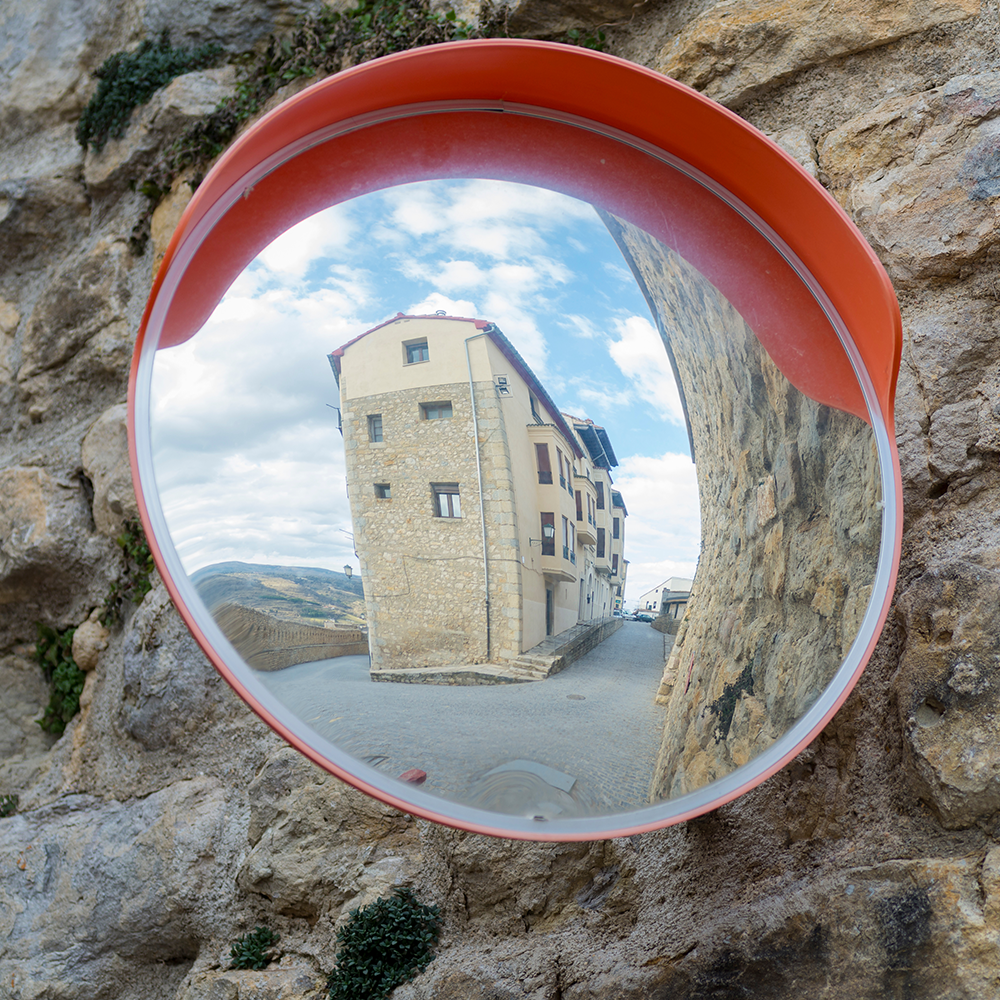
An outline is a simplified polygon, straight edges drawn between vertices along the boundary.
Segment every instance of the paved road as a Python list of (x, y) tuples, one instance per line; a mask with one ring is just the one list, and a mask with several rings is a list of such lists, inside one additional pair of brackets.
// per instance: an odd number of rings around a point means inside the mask
[(483, 686), (446, 686), (371, 682), (367, 656), (354, 656), (308, 663), (257, 675), (279, 699), (316, 731), (357, 757), (395, 776), (414, 766), (427, 772), (426, 791), (500, 812), (554, 817), (613, 812), (645, 805), (661, 736), (665, 709), (653, 703), (663, 668), (664, 636), (644, 623), (625, 622), (615, 634), (563, 671), (542, 682)]

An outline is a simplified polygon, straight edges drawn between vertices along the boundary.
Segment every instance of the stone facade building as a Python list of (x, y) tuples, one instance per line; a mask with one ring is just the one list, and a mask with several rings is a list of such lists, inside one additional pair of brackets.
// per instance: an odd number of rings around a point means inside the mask
[(340, 389), (348, 489), (366, 603), (372, 671), (512, 661), (545, 639), (585, 622), (610, 616), (624, 572), (624, 502), (612, 486), (610, 470), (618, 463), (605, 430), (591, 421), (562, 414), (515, 349), (495, 325), (482, 320), (401, 314), (335, 350), (330, 358)]

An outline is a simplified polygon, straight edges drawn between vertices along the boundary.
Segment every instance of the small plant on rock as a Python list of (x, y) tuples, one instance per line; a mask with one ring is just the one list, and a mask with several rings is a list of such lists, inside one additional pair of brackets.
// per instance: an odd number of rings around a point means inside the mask
[(6, 818), (12, 816), (16, 813), (19, 801), (18, 795), (14, 794), (0, 795), (0, 818)]
[(394, 988), (423, 971), (434, 957), (432, 950), (440, 934), (440, 912), (437, 906), (421, 904), (409, 888), (397, 888), (391, 897), (378, 899), (368, 906), (350, 911), (348, 922), (336, 933), (339, 944), (336, 969), (328, 978), (329, 1000), (385, 1000)]
[(223, 50), (214, 44), (192, 50), (171, 48), (166, 31), (157, 42), (146, 39), (134, 52), (118, 52), (109, 57), (93, 74), (101, 81), (77, 125), (76, 136), (80, 144), (100, 151), (109, 138), (123, 137), (134, 108), (148, 102), (154, 93), (179, 75), (216, 65)]
[(99, 619), (107, 629), (124, 621), (126, 604), (130, 602), (138, 604), (152, 588), (150, 575), (155, 569), (153, 558), (141, 524), (132, 518), (124, 522), (123, 531), (115, 540), (126, 556), (126, 568), (120, 579), (112, 584), (105, 599), (103, 611)]
[(61, 633), (48, 626), (37, 623), (38, 638), (35, 649), (35, 654), (50, 685), (50, 700), (43, 716), (38, 722), (43, 730), (58, 735), (63, 733), (66, 725), (80, 709), (80, 699), (86, 676), (73, 660), (72, 645), (75, 628), (70, 628)]
[(251, 932), (240, 937), (231, 947), (230, 952), (232, 969), (249, 969), (258, 970), (263, 969), (274, 957), (269, 953), (279, 940), (279, 935), (268, 928), (263, 926), (258, 926)]
[(606, 36), (604, 32), (596, 28), (588, 33), (575, 28), (566, 32), (565, 36), (558, 40), (566, 44), (579, 46), (601, 52), (605, 51)]

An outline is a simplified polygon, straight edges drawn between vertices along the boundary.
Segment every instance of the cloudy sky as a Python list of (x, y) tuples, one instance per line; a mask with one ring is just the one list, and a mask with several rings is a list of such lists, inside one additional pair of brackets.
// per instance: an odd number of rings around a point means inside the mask
[(612, 474), (627, 504), (626, 555), (630, 562), (626, 600), (632, 601), (669, 576), (693, 576), (700, 538), (696, 480), (674, 380), (644, 300), (607, 231), (590, 205), (543, 189), (492, 181), (435, 181), (397, 187), (324, 210), (273, 241), (237, 279), (202, 330), (186, 344), (158, 352), (153, 375), (152, 436), (157, 483), (170, 530), (187, 571), (225, 560), (341, 569), (347, 562), (355, 567), (341, 440), (337, 427), (338, 390), (326, 356), (335, 348), (397, 313), (420, 314), (438, 311), (495, 322), (521, 353), (561, 409), (606, 426), (621, 465)]

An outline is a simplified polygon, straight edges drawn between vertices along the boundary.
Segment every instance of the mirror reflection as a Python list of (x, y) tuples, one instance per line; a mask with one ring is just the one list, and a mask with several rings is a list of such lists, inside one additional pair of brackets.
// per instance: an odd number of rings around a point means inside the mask
[(282, 235), (245, 270), (195, 338), (157, 354), (152, 381), (151, 434), (157, 488), (171, 538), (198, 595), (250, 670), (309, 728), (380, 771), (454, 801), (541, 820), (627, 811), (704, 786), (751, 759), (781, 736), (818, 697), (846, 656), (868, 604), (880, 539), (880, 485), (872, 432), (863, 420), (815, 402), (794, 389), (726, 298), (675, 253), (629, 223), (556, 192), (503, 182), (471, 180), (409, 184), (332, 207)]

